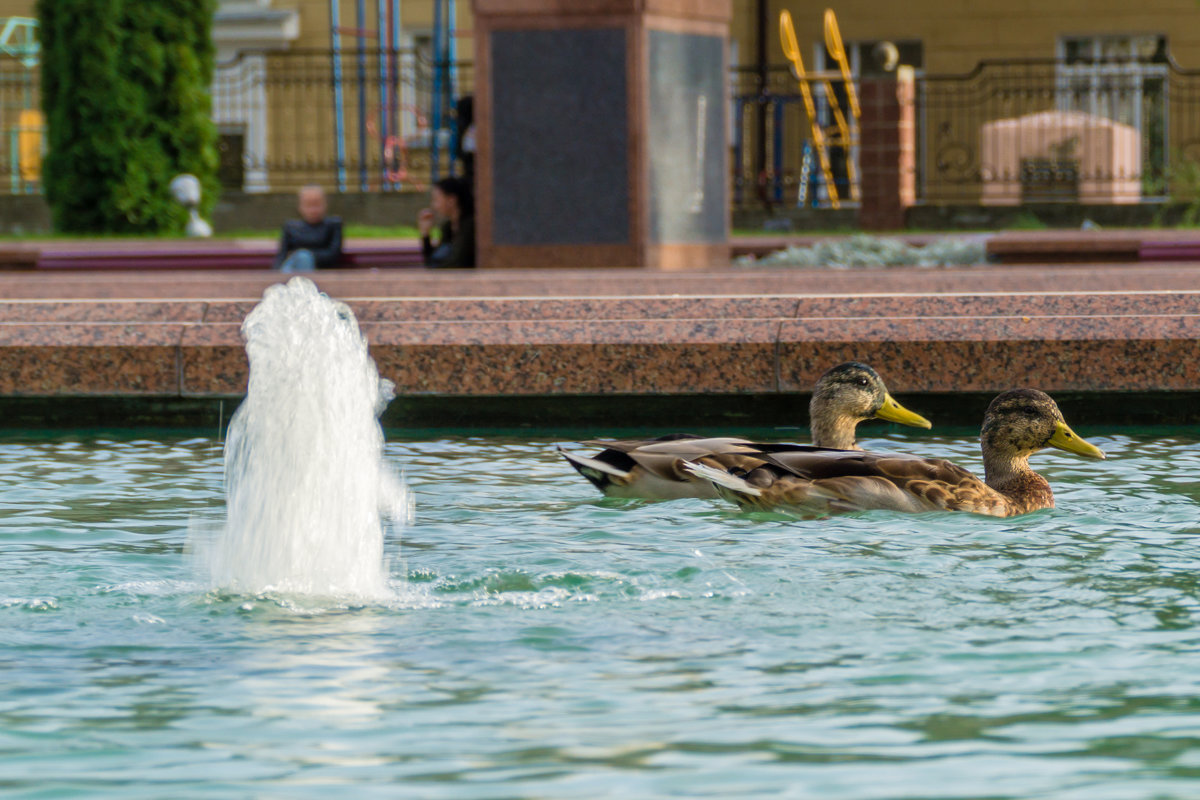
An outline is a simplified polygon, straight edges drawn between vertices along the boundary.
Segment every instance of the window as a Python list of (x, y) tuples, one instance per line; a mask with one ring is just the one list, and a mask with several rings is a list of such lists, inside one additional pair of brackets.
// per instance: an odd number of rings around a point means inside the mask
[(1078, 111), (1128, 125), (1141, 133), (1143, 183), (1146, 194), (1157, 195), (1163, 192), (1161, 180), (1165, 171), (1167, 150), (1168, 68), (1167, 38), (1154, 34), (1123, 35), (1066, 36), (1060, 39), (1057, 102), (1059, 110)]
[(431, 106), (433, 75), (433, 42), (431, 33), (420, 32), (408, 35), (409, 50), (400, 56), (402, 81), (400, 105), (401, 117), (401, 131), (410, 146), (428, 147), (429, 143), (429, 133), (427, 116)]

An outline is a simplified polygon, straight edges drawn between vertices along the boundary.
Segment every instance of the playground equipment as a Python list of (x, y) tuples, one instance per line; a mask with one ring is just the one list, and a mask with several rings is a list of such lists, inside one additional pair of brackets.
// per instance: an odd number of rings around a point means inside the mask
[(0, 125), (6, 134), (9, 164), (8, 169), (12, 193), (33, 192), (40, 181), (44, 130), (43, 113), (37, 108), (36, 69), (40, 60), (40, 44), (37, 37), (37, 19), (21, 17), (10, 17), (0, 21), (0, 57), (9, 57), (21, 65), (15, 69), (6, 64), (0, 64), (6, 74), (0, 104)]
[[(793, 74), (798, 82), (812, 131), (812, 147), (817, 157), (831, 206), (836, 209), (841, 207), (841, 200), (834, 177), (829, 152), (829, 147), (842, 147), (847, 153), (846, 164), (851, 200), (857, 203), (860, 199), (860, 189), (853, 151), (858, 145), (861, 110), (850, 66), (834, 11), (827, 8), (824, 14), (824, 35), (827, 51), (838, 66), (838, 70), (807, 72), (800, 50), (792, 17), (786, 9), (780, 13), (780, 33), (783, 53), (792, 66)], [(832, 126), (823, 125), (817, 112), (812, 90), (812, 83), (819, 84), (834, 121)], [(833, 85), (834, 80), (841, 80), (846, 95), (849, 115), (843, 111)]]
[(439, 179), (440, 166), (441, 132), (448, 127), (445, 123), (451, 119), (450, 110), (453, 106), (454, 88), (454, 77), (452, 67), (456, 59), (456, 50), (454, 32), (455, 0), (434, 0), (433, 55), (434, 67), (430, 117), (432, 125), (431, 136), (431, 182)]
[[(408, 176), (407, 151), (402, 132), (401, 114), (414, 113), (420, 130), (429, 130), (431, 181), (439, 178), (441, 145), (453, 130), (453, 104), (455, 80), (455, 0), (433, 0), (432, 63), (432, 87), (429, 109), (416, 109), (400, 102), (400, 63), (401, 29), (400, 0), (377, 0), (375, 11), (377, 29), (368, 30), (367, 0), (355, 0), (354, 29), (342, 26), (341, 0), (330, 0), (333, 99), (338, 191), (346, 191), (349, 179), (347, 172), (347, 126), (345, 78), (343, 72), (343, 36), (354, 36), (354, 75), (351, 92), (357, 89), (357, 112), (351, 119), (357, 121), (358, 191), (369, 191), (371, 183), (367, 156), (368, 148), (378, 147), (382, 166), (380, 180), (383, 190), (400, 189), (400, 181)], [(377, 41), (379, 90), (377, 103), (368, 103), (368, 42), (369, 38)]]
[(40, 44), (37, 38), (37, 19), (19, 17), (11, 17), (4, 20), (0, 30), (0, 53), (19, 59), (25, 68), (32, 69), (38, 65), (40, 57)]
[[(410, 160), (406, 138), (399, 133), (400, 128), (395, 128), (396, 132), (382, 137), (383, 145), (383, 167), (385, 174), (385, 187), (398, 189), (407, 184), (410, 189), (424, 190), (429, 187), (418, 180), (413, 180), (410, 170)], [(423, 110), (413, 105), (401, 105), (399, 109), (402, 115), (411, 114), (417, 131), (421, 134), (428, 134), (429, 128), (428, 120)], [(381, 135), (374, 123), (368, 121), (368, 131), (372, 136)]]

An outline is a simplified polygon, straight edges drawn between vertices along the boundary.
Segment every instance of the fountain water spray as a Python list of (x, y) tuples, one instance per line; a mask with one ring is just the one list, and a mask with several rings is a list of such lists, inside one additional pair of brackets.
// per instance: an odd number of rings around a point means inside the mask
[(321, 294), (311, 281), (297, 276), (284, 285), (271, 286), (241, 326), (251, 369), (247, 397), (232, 418), (225, 443), (226, 524), (209, 546), (197, 551), (215, 587), (248, 593), (273, 592), (376, 598), (389, 596), (383, 553), (384, 517), (403, 517), (409, 508), (406, 488), (383, 463), (383, 436), (378, 419), (392, 396), (392, 383), (381, 380), (350, 308)]

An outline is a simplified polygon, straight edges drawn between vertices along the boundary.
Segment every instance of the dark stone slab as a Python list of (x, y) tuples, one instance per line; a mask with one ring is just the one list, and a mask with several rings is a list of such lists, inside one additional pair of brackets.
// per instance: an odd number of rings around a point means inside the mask
[(1143, 241), (1139, 251), (1139, 258), (1143, 261), (1200, 261), (1200, 239), (1192, 240), (1164, 241), (1158, 240)]
[(490, 35), (493, 96), (493, 241), (497, 245), (621, 244), (630, 241), (630, 225), (626, 59), (626, 33), (622, 28), (498, 31)]
[(989, 239), (986, 248), (989, 259), (1005, 263), (1126, 263), (1138, 261), (1143, 237), (1135, 232), (1081, 231), (1046, 231), (1038, 232), (1000, 234)]

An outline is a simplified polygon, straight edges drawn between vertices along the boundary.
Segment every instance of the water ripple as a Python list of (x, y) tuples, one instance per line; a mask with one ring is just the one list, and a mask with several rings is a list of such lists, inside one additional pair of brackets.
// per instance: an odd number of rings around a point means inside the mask
[[(380, 602), (211, 592), (191, 574), (184, 552), (189, 533), (219, 523), (223, 513), (220, 443), (207, 436), (83, 435), (0, 441), (0, 671), (0, 786), (11, 796), (313, 796), (470, 798), (557, 797), (1087, 798), (1189, 797), (1200, 773), (1200, 485), (1200, 430), (1082, 431), (1111, 454), (1102, 464), (1047, 452), (1035, 460), (1057, 491), (1058, 508), (1004, 521), (963, 515), (867, 513), (807, 522), (776, 514), (747, 514), (707, 501), (656, 503), (602, 500), (553, 451), (551, 438), (393, 436), (385, 453), (416, 494), (416, 519), (386, 539), (390, 597)], [(978, 446), (972, 437), (898, 434), (867, 443), (946, 456), (978, 470)]]

